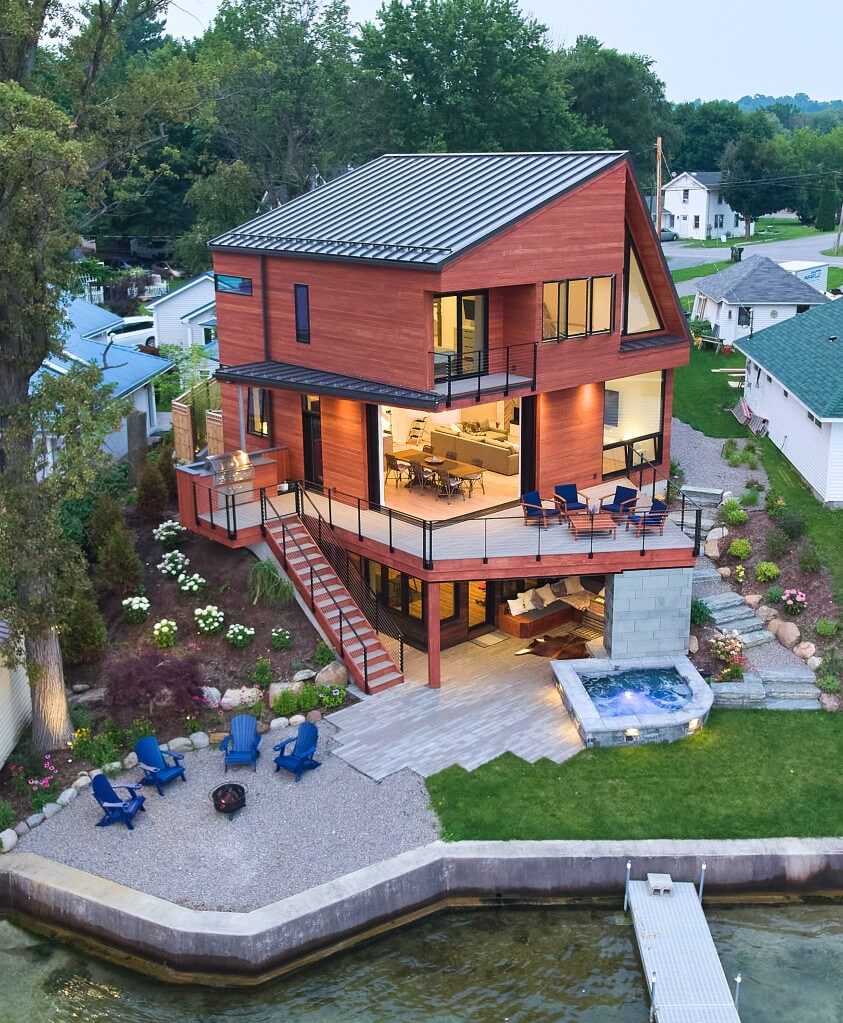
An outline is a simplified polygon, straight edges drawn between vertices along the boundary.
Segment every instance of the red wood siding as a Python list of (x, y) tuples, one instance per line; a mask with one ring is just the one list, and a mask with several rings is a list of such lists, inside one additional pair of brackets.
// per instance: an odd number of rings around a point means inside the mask
[(603, 418), (604, 390), (602, 382), (586, 384), (574, 389), (547, 393), (539, 396), (537, 406), (537, 481), (540, 493), (551, 496), (554, 485), (573, 482), (581, 489), (600, 483), (602, 479)]
[(334, 488), (344, 494), (367, 499), (368, 491), (365, 410), (365, 404), (342, 399), (323, 398), (321, 402), (321, 415), (324, 486)]

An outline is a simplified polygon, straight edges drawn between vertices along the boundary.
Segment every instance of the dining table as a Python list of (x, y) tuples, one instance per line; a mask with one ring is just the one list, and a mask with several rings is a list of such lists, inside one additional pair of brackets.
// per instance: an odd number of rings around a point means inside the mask
[[(438, 472), (447, 472), (452, 478), (469, 480), (469, 496), (471, 496), (476, 477), (482, 477), (485, 470), (480, 466), (438, 456), (413, 448), (393, 451), (394, 456), (398, 461), (411, 462), (425, 469)], [(413, 481), (411, 480), (408, 486), (413, 486)]]

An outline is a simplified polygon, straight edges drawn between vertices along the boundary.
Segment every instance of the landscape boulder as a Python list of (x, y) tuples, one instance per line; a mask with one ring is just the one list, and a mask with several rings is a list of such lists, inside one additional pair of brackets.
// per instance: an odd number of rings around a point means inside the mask
[(123, 767), (128, 770), (137, 767), (138, 763), (138, 755), (132, 750), (123, 760)]
[(29, 833), (30, 829), (26, 821), (19, 821), (15, 826), (14, 830), (18, 837), (22, 837), (26, 834)]
[(270, 721), (269, 727), (270, 731), (275, 731), (287, 728), (289, 725), (289, 718), (281, 716), (274, 718)]
[(758, 609), (762, 602), (763, 598), (761, 594), (748, 594), (744, 596), (744, 601), (747, 606), (754, 610)]
[(193, 732), (189, 737), (194, 749), (199, 749), (208, 748), (210, 744), (210, 740), (208, 734), (202, 731)]
[(807, 661), (807, 659), (812, 658), (816, 653), (816, 647), (814, 643), (807, 641), (803, 641), (794, 647), (793, 651), (795, 655)]
[(77, 777), (72, 784), (75, 789), (80, 790), (87, 788), (91, 785), (91, 779), (86, 773)]
[(301, 689), (303, 683), (299, 682), (274, 682), (270, 684), (268, 691), (268, 696), (269, 706), (273, 705), (279, 694), (286, 691), (291, 692), (298, 693)]
[(56, 802), (59, 806), (64, 807), (77, 798), (78, 794), (78, 789), (70, 787), (61, 792), (56, 798)]
[(348, 672), (344, 664), (337, 660), (325, 666), (316, 674), (315, 679), (316, 684), (322, 686), (340, 687), (344, 688), (348, 683)]
[(42, 811), (44, 819), (49, 819), (61, 812), (62, 806), (54, 802), (50, 802), (44, 806)]
[(297, 727), (305, 722), (306, 719), (304, 715), (298, 714), (292, 716), (289, 720), (289, 726)]
[(312, 670), (308, 669), (303, 669), (298, 671), (293, 675), (292, 682), (299, 685), (310, 682), (316, 677), (316, 673)]
[(103, 704), (105, 696), (105, 691), (104, 687), (97, 687), (81, 693), (76, 693), (68, 699), (68, 705), (72, 707), (77, 706), (93, 706)]
[(756, 617), (762, 621), (767, 623), (776, 618), (777, 618), (777, 612), (773, 608), (763, 604), (756, 608), (755, 613)]
[(72, 694), (79, 694), (84, 693), (90, 691), (91, 687), (90, 685), (82, 683), (78, 683), (71, 686)]
[(221, 697), (221, 693), (218, 688), (211, 686), (203, 686), (202, 689), (203, 698), (207, 706), (214, 708), (218, 707), (220, 705)]
[(31, 830), (42, 824), (45, 818), (44, 814), (39, 812), (31, 815), (26, 819), (26, 823)]
[(692, 635), (689, 637), (688, 650), (689, 654), (694, 654), (698, 653), (699, 649), (699, 641), (696, 635)]
[(720, 550), (719, 543), (714, 540), (706, 540), (703, 553), (707, 557), (713, 560), (719, 559), (720, 555)]
[(123, 769), (122, 761), (114, 761), (104, 765), (102, 770), (106, 775), (111, 776), (118, 775)]
[(223, 709), (229, 710), (254, 703), (262, 698), (262, 690), (258, 687), (244, 687), (237, 689), (227, 689), (223, 695), (220, 704)]
[(306, 716), (306, 721), (313, 723), (317, 723), (322, 720), (322, 714), (320, 710), (315, 709), (308, 712)]
[(12, 851), (18, 843), (18, 834), (11, 828), (0, 832), (0, 853), (7, 853)]
[(727, 579), (731, 577), (732, 572), (731, 568), (727, 566), (718, 567), (717, 571), (721, 579)]
[(780, 619), (773, 619), (768, 624), (768, 628), (776, 637), (780, 644), (788, 649), (793, 649), (799, 641), (800, 635), (797, 625), (793, 622)]
[(806, 661), (806, 665), (810, 670), (815, 671), (819, 670), (822, 664), (822, 658), (815, 655), (813, 655), (808, 657)]
[(181, 753), (188, 752), (194, 749), (191, 739), (185, 736), (172, 738), (168, 744), (170, 752)]
[(716, 526), (709, 531), (706, 537), (706, 541), (716, 541), (723, 540), (729, 535), (728, 530), (725, 526)]

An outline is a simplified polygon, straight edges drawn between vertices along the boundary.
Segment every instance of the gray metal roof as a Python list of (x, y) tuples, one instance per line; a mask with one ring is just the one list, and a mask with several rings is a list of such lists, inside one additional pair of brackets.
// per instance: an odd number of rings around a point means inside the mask
[(824, 295), (793, 274), (783, 269), (768, 257), (755, 254), (701, 281), (696, 285), (699, 292), (717, 302), (724, 301), (730, 304), (780, 304), (819, 305), (828, 301)]
[(331, 259), (370, 260), (436, 269), (467, 250), (624, 159), (626, 152), (590, 152), (385, 155), (211, 240), (210, 248), (259, 251)]

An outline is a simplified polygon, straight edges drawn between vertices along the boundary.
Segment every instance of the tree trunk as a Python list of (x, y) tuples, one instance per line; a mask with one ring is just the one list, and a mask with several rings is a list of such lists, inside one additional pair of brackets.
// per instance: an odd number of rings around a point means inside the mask
[(744, 213), (743, 215), (744, 223), (744, 239), (750, 239), (751, 235), (752, 218), (748, 214)]
[(41, 753), (65, 748), (72, 737), (72, 730), (65, 691), (62, 660), (57, 632), (53, 629), (38, 636), (27, 636), (26, 641), (27, 661), (34, 675), (32, 689), (33, 711), (32, 741), (35, 751)]

